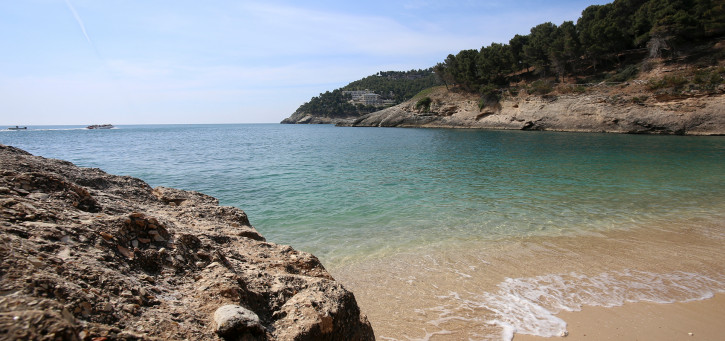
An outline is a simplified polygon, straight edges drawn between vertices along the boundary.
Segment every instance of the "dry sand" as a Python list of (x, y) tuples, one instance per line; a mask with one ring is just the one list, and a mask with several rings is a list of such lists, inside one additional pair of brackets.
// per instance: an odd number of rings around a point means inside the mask
[(681, 303), (666, 304), (648, 303), (635, 303), (613, 308), (593, 307), (586, 307), (580, 312), (560, 312), (559, 317), (567, 321), (569, 334), (566, 338), (546, 338), (528, 335), (516, 334), (514, 341), (536, 341), (558, 339), (567, 341), (588, 340), (651, 340), (655, 341), (682, 340), (692, 341), (711, 340), (725, 340), (725, 294), (718, 294), (711, 299)]

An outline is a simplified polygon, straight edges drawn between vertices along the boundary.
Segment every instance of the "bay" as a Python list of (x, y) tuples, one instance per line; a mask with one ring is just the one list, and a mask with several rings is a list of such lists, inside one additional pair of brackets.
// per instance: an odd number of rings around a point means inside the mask
[[(361, 293), (361, 305), (372, 310), (371, 318), (386, 319), (372, 298), (383, 290), (358, 278), (361, 271), (388, 273), (387, 277), (368, 276), (388, 283), (390, 297), (421, 279), (438, 288), (417, 292), (425, 297), (451, 295), (447, 303), (460, 302), (465, 287), (474, 302), (484, 302), (487, 318), (457, 329), (476, 336), (478, 325), (497, 320), (504, 331), (512, 322), (492, 313), (495, 304), (485, 298), (509, 277), (527, 283), (558, 275), (550, 267), (559, 257), (549, 257), (548, 265), (524, 266), (511, 273), (499, 269), (485, 279), (476, 276), (482, 266), (510, 256), (522, 262), (535, 255), (551, 255), (561, 241), (592, 242), (591, 238), (627, 236), (649, 251), (640, 241), (642, 229), (692, 228), (717, 240), (723, 240), (725, 215), (725, 137), (700, 137), (438, 129), (346, 128), (323, 125), (223, 125), (170, 125), (122, 126), (109, 130), (91, 130), (66, 126), (29, 127), (27, 131), (0, 131), (0, 143), (19, 147), (36, 155), (67, 160), (80, 166), (100, 168), (112, 174), (136, 176), (154, 186), (166, 186), (202, 192), (218, 198), (221, 204), (239, 207), (248, 214), (251, 222), (269, 241), (286, 244), (317, 255), (331, 271)], [(393, 324), (374, 328), (380, 336), (396, 338), (402, 330), (424, 339), (431, 327), (429, 315), (408, 326)], [(631, 270), (666, 277), (682, 269), (663, 266), (651, 270), (644, 260), (634, 260), (615, 267), (590, 266), (608, 274)], [(722, 267), (694, 273), (715, 281), (694, 289), (696, 300), (724, 289)], [(404, 305), (410, 315), (447, 304), (421, 299), (421, 304)], [(703, 264), (722, 256), (703, 251)], [(536, 248), (521, 246), (520, 241), (536, 241)], [(572, 259), (590, 257), (583, 248)], [(447, 313), (463, 318), (465, 314), (450, 308)], [(448, 329), (440, 327), (438, 337), (444, 337)], [(665, 289), (657, 298), (670, 299)], [(590, 273), (588, 278), (599, 278), (600, 273)]]

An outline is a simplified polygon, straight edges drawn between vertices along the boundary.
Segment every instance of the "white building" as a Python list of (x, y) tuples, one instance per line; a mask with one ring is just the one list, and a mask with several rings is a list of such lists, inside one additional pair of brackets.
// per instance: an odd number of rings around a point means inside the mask
[(381, 98), (380, 100), (380, 95), (373, 93), (365, 93), (367, 94), (363, 94), (360, 98), (360, 102), (365, 105), (378, 105), (382, 103)]
[(343, 91), (343, 95), (351, 95), (353, 101), (357, 101), (361, 100), (361, 97), (367, 94), (373, 94), (375, 93), (369, 90), (355, 90), (353, 91)]
[(382, 100), (381, 96), (369, 90), (356, 90), (352, 91), (343, 91), (343, 95), (351, 95), (351, 103), (356, 104), (371, 105), (375, 106), (388, 105), (392, 104), (395, 101), (387, 100)]

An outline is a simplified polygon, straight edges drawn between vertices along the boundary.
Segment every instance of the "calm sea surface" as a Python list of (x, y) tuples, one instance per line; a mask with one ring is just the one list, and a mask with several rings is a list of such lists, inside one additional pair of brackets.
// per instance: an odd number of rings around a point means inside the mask
[[(114, 174), (135, 176), (154, 186), (166, 186), (202, 192), (218, 198), (222, 205), (238, 206), (247, 213), (252, 223), (269, 241), (286, 244), (315, 254), (332, 270), (360, 269), (369, 264), (402, 254), (422, 256), (422, 249), (446, 252), (526, 238), (555, 238), (584, 237), (671, 222), (696, 220), (699, 226), (709, 226), (708, 233), (721, 239), (725, 217), (725, 137), (696, 137), (434, 129), (344, 128), (322, 125), (268, 125), (170, 125), (122, 126), (109, 130), (88, 130), (77, 127), (29, 127), (28, 131), (0, 131), (0, 143), (24, 149), (36, 155), (67, 160), (84, 167), (97, 167)], [(485, 321), (497, 321), (504, 332), (523, 329), (498, 315)], [(722, 273), (715, 272), (715, 282), (707, 287), (715, 292), (723, 291)], [(473, 272), (477, 265), (468, 261), (463, 268)], [(389, 332), (384, 337), (402, 337)]]

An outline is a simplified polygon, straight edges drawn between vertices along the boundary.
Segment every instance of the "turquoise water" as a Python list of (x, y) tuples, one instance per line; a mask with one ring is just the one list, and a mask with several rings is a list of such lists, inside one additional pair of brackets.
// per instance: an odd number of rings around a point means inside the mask
[(514, 332), (553, 337), (566, 331), (566, 322), (556, 316), (557, 311), (578, 310), (584, 305), (609, 307), (631, 302), (679, 302), (709, 298), (725, 289), (725, 137), (698, 137), (436, 129), (342, 128), (325, 125), (269, 125), (175, 125), (123, 126), (109, 130), (87, 130), (80, 127), (29, 127), (29, 131), (0, 131), (0, 143), (20, 147), (36, 155), (68, 160), (80, 166), (100, 168), (110, 173), (141, 178), (153, 186), (166, 186), (203, 192), (246, 211), (252, 224), (270, 241), (290, 245), (317, 255), (336, 278), (352, 289), (381, 340), (512, 340)]
[(616, 228), (654, 218), (666, 220), (696, 214), (714, 219), (722, 219), (725, 202), (725, 137), (696, 137), (434, 129), (342, 128), (323, 125), (269, 125), (173, 125), (123, 126), (110, 130), (87, 130), (76, 127), (32, 127), (27, 131), (1, 131), (0, 143), (20, 147), (36, 155), (68, 160), (81, 166), (101, 168), (107, 172), (138, 177), (155, 186), (167, 186), (202, 192), (219, 198), (222, 205), (238, 206), (247, 212), (251, 221), (270, 241), (289, 244), (317, 255), (330, 265), (393, 253), (412, 247), (474, 239), (491, 240), (513, 236), (580, 233), (592, 230)]

